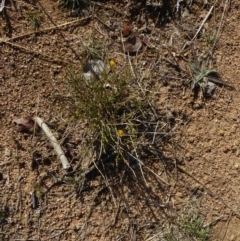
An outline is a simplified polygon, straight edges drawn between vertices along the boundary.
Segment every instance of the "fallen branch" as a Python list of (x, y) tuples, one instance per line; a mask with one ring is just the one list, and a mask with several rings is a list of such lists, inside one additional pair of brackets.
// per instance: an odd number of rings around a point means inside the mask
[(68, 169), (70, 166), (70, 164), (67, 159), (61, 147), (56, 139), (53, 135), (52, 133), (44, 121), (39, 117), (35, 117), (32, 119), (36, 122), (46, 135), (50, 141), (54, 148), (54, 149), (58, 156), (62, 164), (63, 168), (64, 169)]

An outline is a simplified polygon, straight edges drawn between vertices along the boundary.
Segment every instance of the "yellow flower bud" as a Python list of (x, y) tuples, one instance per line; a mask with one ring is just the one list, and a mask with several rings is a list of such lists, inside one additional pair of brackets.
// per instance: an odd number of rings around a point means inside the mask
[(119, 137), (122, 137), (124, 134), (123, 129), (122, 131), (121, 129), (117, 131)]
[(109, 63), (109, 64), (111, 68), (115, 67), (116, 64), (114, 60), (110, 60)]

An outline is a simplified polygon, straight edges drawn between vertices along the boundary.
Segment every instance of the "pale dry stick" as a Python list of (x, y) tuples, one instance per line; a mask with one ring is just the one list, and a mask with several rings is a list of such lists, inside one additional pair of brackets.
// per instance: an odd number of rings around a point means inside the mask
[(61, 235), (67, 231), (65, 228), (64, 230), (63, 230), (57, 234), (52, 236), (46, 240), (51, 240)]
[[(156, 135), (156, 131), (158, 127), (159, 123), (159, 121), (158, 121), (156, 126), (155, 129), (153, 137), (152, 144), (154, 144)], [(168, 124), (163, 125), (166, 126)]]
[(108, 29), (112, 30), (112, 28), (110, 27), (105, 23), (96, 15), (94, 17), (98, 20)]
[(199, 28), (193, 38), (192, 38), (191, 42), (195, 40), (195, 39), (198, 35), (202, 28), (205, 23), (210, 15), (214, 7), (215, 6), (212, 6), (207, 14), (203, 20)]
[(219, 26), (217, 31), (215, 39), (213, 45), (211, 49), (211, 52), (213, 52), (214, 47), (215, 49), (216, 43), (218, 40), (219, 35), (223, 20), (225, 13), (226, 13), (227, 5), (229, 1), (227, 0), (225, 0), (224, 8), (223, 11)]
[(62, 164), (63, 168), (64, 169), (68, 169), (70, 166), (70, 164), (67, 159), (61, 147), (56, 139), (53, 135), (52, 133), (44, 121), (39, 117), (35, 117), (32, 119), (36, 122), (46, 135), (50, 141), (54, 148), (54, 149), (58, 156)]
[(204, 228), (210, 227), (210, 226), (214, 225), (224, 217), (224, 215), (220, 215), (222, 216), (218, 217), (214, 220), (202, 226)]
[(6, 39), (4, 39), (0, 38), (0, 44), (6, 42), (7, 42), (18, 39), (31, 35), (40, 33), (53, 30), (63, 27), (74, 24), (79, 22), (83, 22), (90, 19), (92, 17), (90, 16), (88, 17), (87, 17), (79, 19), (69, 22), (58, 25), (51, 27), (43, 29), (37, 30), (39, 31), (34, 31), (30, 32), (20, 35), (17, 36), (12, 38)]
[(5, 6), (5, 0), (2, 0), (0, 4), (0, 11), (1, 13), (4, 8)]
[(206, 190), (209, 195), (218, 200), (222, 202), (225, 206), (225, 207), (229, 208), (232, 212), (232, 214), (236, 215), (239, 219), (240, 218), (240, 214), (235, 211), (234, 210), (231, 206), (230, 206), (218, 195), (213, 192), (204, 184), (196, 178), (189, 173), (183, 168), (178, 165), (177, 164), (177, 169), (191, 178), (199, 184)]
[(60, 64), (64, 64), (66, 65), (70, 63), (68, 62), (66, 62), (62, 60), (57, 60), (53, 58), (52, 57), (41, 53), (33, 50), (14, 43), (12, 43), (6, 40), (0, 39), (0, 43), (4, 43), (13, 47), (23, 50), (36, 56), (40, 56), (44, 59), (51, 62)]
[(136, 76), (132, 65), (129, 53), (128, 51), (128, 55), (126, 56), (128, 56), (128, 60), (130, 67), (131, 70), (134, 78), (136, 78)]
[(103, 33), (102, 32), (99, 28), (95, 27), (94, 29), (98, 32), (103, 36), (106, 38), (108, 37)]
[(185, 46), (183, 46), (181, 51), (183, 51), (187, 45), (190, 45), (196, 38), (203, 27), (203, 26), (207, 20), (211, 13), (214, 7), (215, 6), (212, 6), (207, 14), (203, 20), (196, 33), (192, 39), (188, 42), (183, 45)]
[[(162, 232), (164, 231), (161, 231), (151, 237), (145, 240), (146, 241), (156, 240), (155, 239), (156, 237), (160, 238), (159, 235), (164, 233)], [(162, 234), (161, 238), (165, 237), (163, 235)]]

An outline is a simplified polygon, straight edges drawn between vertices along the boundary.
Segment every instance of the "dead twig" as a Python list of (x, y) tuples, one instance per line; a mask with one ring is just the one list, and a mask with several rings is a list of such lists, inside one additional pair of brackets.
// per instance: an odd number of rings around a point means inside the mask
[(61, 147), (56, 139), (53, 135), (52, 133), (44, 121), (39, 117), (35, 117), (32, 119), (36, 122), (46, 135), (50, 141), (54, 148), (54, 149), (58, 156), (61, 162), (64, 169), (68, 169), (70, 166), (70, 164), (67, 159)]
[(191, 38), (190, 42), (185, 43), (181, 51), (183, 51), (187, 45), (190, 45), (196, 38), (203, 27), (203, 26), (207, 20), (211, 13), (214, 7), (215, 6), (212, 6), (207, 14), (203, 20), (196, 33), (192, 39)]
[(221, 26), (222, 26), (224, 16), (226, 12), (227, 6), (229, 1), (227, 0), (225, 2), (223, 11), (219, 26), (217, 31), (215, 39), (213, 45), (211, 49), (211, 53), (213, 53), (214, 47), (215, 49), (216, 44), (219, 39)]

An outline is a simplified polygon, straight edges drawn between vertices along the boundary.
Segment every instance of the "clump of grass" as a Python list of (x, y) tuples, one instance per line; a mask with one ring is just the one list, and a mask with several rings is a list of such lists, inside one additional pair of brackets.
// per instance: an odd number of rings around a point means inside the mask
[(216, 33), (210, 33), (212, 32), (208, 33), (206, 37), (205, 38), (206, 43), (208, 47), (212, 48), (216, 40)]
[(80, 40), (81, 45), (80, 50), (85, 57), (86, 55), (86, 58), (95, 59), (103, 59), (105, 56), (105, 50), (104, 52), (105, 47), (103, 43), (98, 40), (94, 35), (94, 33), (93, 31), (89, 38), (85, 41), (81, 39)]
[(189, 62), (190, 70), (191, 68), (193, 78), (191, 84), (191, 89), (193, 90), (197, 88), (200, 88), (203, 94), (207, 92), (209, 87), (208, 82), (208, 77), (217, 74), (217, 71), (215, 70), (207, 69), (205, 64), (202, 64), (201, 68), (194, 63)]
[[(142, 101), (140, 96), (138, 97), (132, 93), (131, 87), (129, 86), (130, 76), (129, 70), (124, 70), (126, 71), (117, 76), (116, 73), (112, 73), (108, 76), (104, 76), (98, 81), (94, 81), (90, 86), (80, 77), (74, 77), (71, 83), (74, 88), (75, 94), (75, 117), (87, 120), (89, 127), (93, 134), (95, 140), (101, 148), (101, 152), (105, 152), (109, 147), (121, 149), (123, 144), (130, 149), (130, 138), (135, 139), (137, 136), (137, 126), (141, 124), (133, 123), (133, 120), (138, 118), (140, 114), (144, 104)], [(103, 87), (107, 82), (110, 87), (108, 88)]]
[(192, 238), (192, 240), (206, 241), (209, 240), (209, 232), (208, 228), (204, 228), (202, 224), (202, 220), (203, 221), (200, 215), (196, 215), (198, 216), (189, 217), (189, 218), (185, 223), (183, 227), (184, 228), (186, 233), (189, 238)]
[[(81, 75), (76, 75), (70, 70), (71, 76), (70, 83), (73, 101), (74, 103), (72, 107), (73, 115), (78, 119), (82, 119), (87, 121), (92, 143), (98, 152), (98, 157), (113, 151), (115, 163), (116, 167), (121, 163), (129, 164), (132, 161), (139, 161), (145, 151), (151, 152), (151, 145), (162, 145), (162, 137), (156, 131), (164, 125), (162, 129), (161, 134), (168, 128), (168, 125), (162, 123), (161, 119), (158, 115), (157, 109), (154, 105), (154, 96), (148, 92), (142, 91), (137, 82), (137, 79), (132, 78), (130, 68), (126, 67), (118, 71), (113, 69), (109, 72), (105, 71), (100, 80), (87, 83)], [(149, 159), (151, 154), (147, 154)]]
[(191, 201), (177, 213), (172, 217), (172, 221), (169, 225), (170, 229), (166, 234), (165, 232), (164, 238), (161, 240), (168, 241), (176, 241), (180, 240), (191, 241), (208, 241), (210, 237), (210, 230), (209, 226), (204, 227), (203, 224), (204, 219), (199, 210), (197, 206), (195, 201)]

